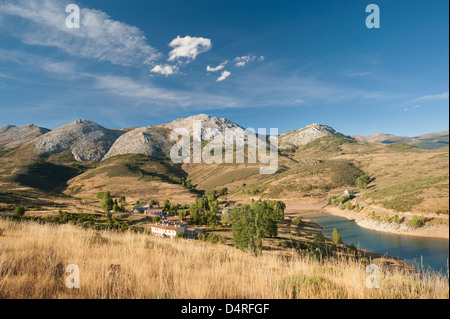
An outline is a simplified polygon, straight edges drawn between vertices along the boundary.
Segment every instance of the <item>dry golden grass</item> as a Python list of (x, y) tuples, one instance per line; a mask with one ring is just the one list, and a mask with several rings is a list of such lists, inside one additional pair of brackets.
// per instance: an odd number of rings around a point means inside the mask
[[(98, 233), (71, 225), (55, 226), (25, 222), (19, 223), (0, 219), (0, 298), (178, 298), (182, 299), (273, 298), (448, 298), (448, 280), (446, 276), (427, 273), (421, 281), (399, 270), (382, 269), (380, 289), (367, 289), (365, 282), (368, 275), (363, 264), (341, 260), (332, 260), (321, 263), (294, 255), (290, 258), (282, 258), (267, 253), (259, 257), (254, 257), (228, 246), (219, 246), (193, 241), (159, 239), (142, 234), (107, 232)], [(80, 267), (81, 288), (73, 290), (66, 289), (64, 268), (71, 263)], [(111, 271), (111, 265), (120, 265), (120, 271)]]

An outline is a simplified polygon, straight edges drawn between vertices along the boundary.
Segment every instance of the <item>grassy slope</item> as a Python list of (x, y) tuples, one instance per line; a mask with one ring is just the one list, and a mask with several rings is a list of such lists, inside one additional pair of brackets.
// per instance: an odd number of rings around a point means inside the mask
[[(0, 279), (0, 298), (161, 298), (206, 299), (250, 298), (259, 299), (288, 298), (388, 298), (448, 298), (448, 281), (446, 276), (426, 273), (421, 281), (399, 268), (388, 268), (380, 264), (382, 283), (379, 289), (367, 289), (366, 284), (366, 263), (361, 261), (327, 259), (321, 262), (293, 254), (288, 258), (266, 253), (259, 257), (255, 257), (231, 247), (183, 240), (167, 240), (142, 234), (105, 231), (97, 232), (70, 225), (54, 226), (23, 222), (17, 223), (0, 219), (0, 249), (3, 253), (0, 259), (1, 274)], [(65, 284), (65, 267), (70, 264), (79, 265), (81, 289), (66, 289)]]
[(282, 152), (280, 159), (280, 170), (277, 174), (266, 176), (258, 174), (258, 165), (243, 164), (185, 165), (185, 169), (194, 183), (203, 189), (216, 189), (227, 186), (235, 196), (257, 195), (267, 198), (294, 199), (310, 197), (322, 200), (331, 193), (341, 192), (347, 188), (356, 188), (355, 179), (366, 172), (374, 179), (367, 190), (362, 190), (364, 203), (369, 203), (377, 206), (399, 211), (434, 212), (439, 209), (448, 209), (449, 189), (449, 147), (436, 150), (424, 150), (408, 145), (400, 143), (390, 145), (359, 142), (339, 137), (324, 137), (298, 149), (294, 152)]
[(140, 199), (147, 201), (150, 199), (162, 200), (167, 199), (177, 202), (189, 202), (193, 200), (194, 195), (176, 181), (172, 177), (186, 178), (187, 174), (183, 171), (179, 165), (175, 165), (169, 160), (156, 160), (143, 155), (121, 155), (106, 160), (100, 163), (93, 168), (82, 174), (70, 180), (66, 193), (77, 197), (90, 198), (94, 197), (97, 192), (106, 190), (110, 190), (113, 194), (136, 197), (136, 200)]

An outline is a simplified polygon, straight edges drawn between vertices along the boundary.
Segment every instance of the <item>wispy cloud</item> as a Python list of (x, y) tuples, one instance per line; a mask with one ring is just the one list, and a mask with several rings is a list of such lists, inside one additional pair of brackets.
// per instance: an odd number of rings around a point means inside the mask
[(224, 71), (224, 73), (223, 71), (221, 75), (217, 80), (217, 82), (221, 82), (227, 79), (231, 74), (229, 71)]
[(448, 100), (449, 98), (449, 91), (438, 94), (422, 96), (414, 99), (413, 101), (417, 101), (417, 102), (421, 101), (425, 101), (444, 100)]
[(228, 63), (228, 61), (225, 61), (219, 65), (215, 67), (212, 67), (208, 65), (207, 68), (207, 72), (216, 72), (222, 70)]
[(243, 67), (247, 64), (256, 61), (264, 61), (265, 57), (263, 56), (258, 57), (254, 55), (249, 55), (240, 57), (236, 57), (235, 60), (236, 63), (235, 64), (236, 67)]
[[(113, 64), (127, 66), (142, 64), (149, 65), (161, 55), (157, 50), (149, 45), (143, 32), (138, 28), (119, 21), (114, 20), (100, 10), (81, 8), (81, 29), (67, 29), (65, 22), (66, 18), (65, 7), (66, 2), (55, 0), (8, 0), (0, 4), (0, 19), (9, 19), (8, 23), (3, 23), (0, 27), (7, 28), (26, 44), (56, 47), (73, 56), (92, 59), (100, 61), (107, 61)], [(20, 19), (19, 22), (13, 19)]]
[(174, 61), (185, 58), (189, 62), (195, 60), (199, 54), (209, 51), (212, 47), (212, 43), (210, 39), (205, 38), (201, 37), (195, 37), (187, 36), (182, 38), (178, 35), (177, 38), (173, 39), (169, 45), (170, 47), (174, 48), (169, 54), (169, 61)]

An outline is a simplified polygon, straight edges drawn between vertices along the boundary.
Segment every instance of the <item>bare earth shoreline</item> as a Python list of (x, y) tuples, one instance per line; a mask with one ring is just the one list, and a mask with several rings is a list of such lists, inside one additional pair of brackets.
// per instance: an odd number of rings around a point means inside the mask
[(398, 225), (390, 223), (385, 223), (372, 220), (366, 217), (364, 213), (346, 210), (342, 210), (336, 207), (328, 206), (319, 203), (307, 203), (286, 201), (286, 215), (291, 217), (298, 216), (304, 216), (311, 213), (319, 213), (321, 212), (345, 218), (349, 220), (353, 220), (361, 227), (378, 231), (404, 235), (425, 237), (434, 238), (440, 238), (449, 239), (449, 228), (446, 226), (428, 226), (417, 229), (410, 228), (405, 225)]

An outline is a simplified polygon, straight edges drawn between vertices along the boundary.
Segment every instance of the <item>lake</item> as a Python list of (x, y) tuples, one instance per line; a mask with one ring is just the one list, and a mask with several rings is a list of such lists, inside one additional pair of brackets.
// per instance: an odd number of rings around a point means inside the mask
[(447, 239), (421, 237), (396, 234), (372, 230), (360, 227), (355, 222), (344, 218), (323, 213), (312, 213), (304, 216), (313, 220), (323, 227), (323, 234), (328, 237), (332, 236), (333, 229), (336, 228), (339, 232), (343, 242), (349, 245), (353, 243), (356, 247), (399, 258), (406, 261), (411, 265), (419, 269), (422, 261), (424, 269), (430, 268), (436, 271), (448, 272), (449, 246), (449, 240)]

